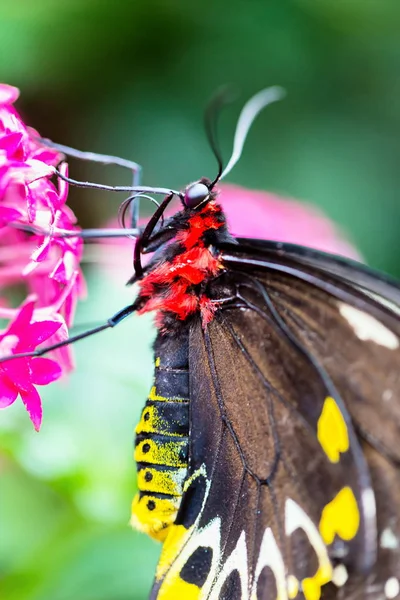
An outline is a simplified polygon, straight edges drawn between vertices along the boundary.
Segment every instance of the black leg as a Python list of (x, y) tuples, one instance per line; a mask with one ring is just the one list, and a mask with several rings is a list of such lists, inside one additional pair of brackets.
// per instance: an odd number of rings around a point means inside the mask
[(90, 329), (82, 333), (72, 336), (65, 340), (33, 351), (13, 354), (6, 356), (0, 358), (0, 363), (19, 358), (32, 358), (41, 356), (49, 352), (70, 344), (98, 333), (106, 329), (112, 328), (119, 324), (123, 320), (134, 312), (136, 311), (136, 306), (132, 304), (125, 307), (116, 313), (102, 325)]
[[(132, 161), (115, 156), (89, 152), (80, 151), (65, 145), (55, 143), (48, 139), (44, 138), (40, 138), (39, 141), (45, 145), (58, 151), (63, 153), (68, 156), (76, 158), (83, 161), (96, 162), (102, 164), (119, 166), (131, 170), (133, 174), (132, 185), (134, 187), (140, 185), (142, 168), (140, 165)], [(131, 219), (131, 228), (135, 228), (137, 226), (139, 215), (139, 205), (140, 199), (138, 198), (130, 205)]]
[(140, 228), (129, 229), (115, 228), (84, 229), (79, 231), (65, 230), (61, 229), (57, 231), (52, 231), (33, 225), (17, 222), (8, 223), (8, 226), (20, 230), (37, 235), (50, 236), (53, 238), (72, 238), (76, 237), (84, 239), (103, 238), (135, 237), (137, 237), (142, 233)]

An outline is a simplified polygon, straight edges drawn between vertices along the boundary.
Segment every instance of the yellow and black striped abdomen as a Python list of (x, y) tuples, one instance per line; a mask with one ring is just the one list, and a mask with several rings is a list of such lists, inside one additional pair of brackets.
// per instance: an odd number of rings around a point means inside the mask
[(184, 482), (187, 475), (188, 459), (189, 411), (189, 384), (187, 336), (180, 337), (178, 344), (175, 338), (159, 334), (155, 343), (155, 371), (154, 382), (142, 413), (141, 419), (136, 428), (135, 452), (134, 456), (137, 463), (139, 491), (132, 503), (132, 525), (156, 539), (163, 541), (167, 535), (169, 526), (174, 523), (181, 500)]

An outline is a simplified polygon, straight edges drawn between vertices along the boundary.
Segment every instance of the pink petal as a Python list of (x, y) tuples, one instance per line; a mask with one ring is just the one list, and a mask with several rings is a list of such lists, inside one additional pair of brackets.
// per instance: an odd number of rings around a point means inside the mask
[(32, 191), (29, 186), (25, 186), (25, 193), (27, 204), (27, 208), (28, 218), (31, 223), (35, 222), (36, 214), (36, 207), (37, 199)]
[(62, 258), (60, 258), (60, 259), (53, 270), (50, 274), (50, 277), (56, 281), (60, 283), (65, 285), (68, 281), (66, 275), (66, 270), (64, 262)]
[(81, 288), (81, 282), (79, 278), (77, 278), (76, 282), (72, 291), (68, 296), (65, 301), (63, 309), (63, 312), (67, 326), (71, 327), (74, 319), (78, 297), (84, 295), (84, 293), (81, 293), (80, 286)]
[(35, 348), (50, 337), (60, 328), (62, 323), (60, 321), (50, 320), (32, 322), (20, 336), (20, 342), (18, 346), (18, 351), (21, 352)]
[(21, 132), (14, 132), (3, 136), (0, 140), (0, 148), (6, 151), (7, 159), (23, 160), (24, 156), (23, 149), (21, 143), (23, 137)]
[(32, 155), (35, 159), (48, 164), (55, 165), (59, 162), (60, 158), (60, 154), (55, 151), (48, 148), (42, 147), (38, 147), (37, 151), (34, 151)]
[(5, 177), (0, 188), (0, 199), (7, 203), (10, 202), (14, 205), (18, 204), (22, 207), (26, 200), (27, 194), (27, 190), (26, 186), (23, 182), (12, 177), (9, 178)]
[(20, 338), (20, 333), (26, 331), (26, 329), (30, 324), (32, 318), (35, 302), (36, 301), (28, 298), (22, 305), (18, 314), (12, 323), (8, 327), (6, 331), (7, 334), (13, 334)]
[(32, 386), (30, 367), (29, 363), (30, 359), (24, 358), (17, 359), (11, 360), (2, 364), (2, 368), (5, 373), (10, 381), (12, 381), (14, 386), (21, 392), (21, 390), (27, 390)]
[(40, 385), (46, 385), (58, 379), (62, 374), (62, 370), (59, 364), (53, 360), (46, 358), (39, 357), (32, 360), (30, 365), (31, 369), (31, 379), (33, 384)]
[(41, 145), (41, 142), (39, 141), (40, 135), (37, 130), (27, 125), (26, 130), (28, 134), (31, 145), (30, 152), (31, 150), (32, 157), (45, 163), (53, 165), (57, 165), (63, 159), (63, 155), (56, 151), (52, 149)]
[(59, 363), (62, 367), (64, 373), (69, 373), (75, 368), (75, 364), (73, 350), (73, 344), (71, 344), (60, 348), (54, 351), (55, 354)]
[(0, 105), (5, 104), (11, 104), (15, 102), (19, 96), (19, 92), (18, 88), (15, 87), (10, 85), (4, 84), (0, 84)]
[(0, 227), (2, 226), (9, 225), (7, 224), (18, 219), (23, 215), (23, 213), (17, 209), (5, 206), (0, 206)]
[(18, 395), (18, 391), (9, 379), (5, 375), (0, 374), (0, 408), (4, 408), (12, 404), (16, 399)]
[(42, 417), (42, 412), (41, 399), (36, 389), (32, 386), (27, 390), (20, 390), (21, 398), (28, 412), (30, 418), (33, 424), (36, 431), (39, 431), (41, 425)]
[(52, 239), (50, 236), (46, 236), (48, 237), (45, 237), (42, 244), (33, 252), (31, 256), (31, 260), (37, 263), (41, 262), (47, 258), (51, 245)]
[(52, 176), (54, 173), (54, 167), (48, 165), (42, 162), (35, 159), (29, 159), (25, 162), (29, 169), (26, 174), (26, 180), (27, 184), (35, 182), (39, 178)]
[(60, 202), (59, 197), (55, 190), (51, 188), (49, 188), (46, 194), (47, 203), (53, 214), (59, 208)]

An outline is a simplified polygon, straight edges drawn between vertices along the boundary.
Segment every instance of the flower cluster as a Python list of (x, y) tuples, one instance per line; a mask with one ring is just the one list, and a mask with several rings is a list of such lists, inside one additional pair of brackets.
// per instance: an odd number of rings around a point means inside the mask
[[(77, 299), (84, 291), (84, 283), (79, 264), (83, 250), (82, 241), (79, 237), (65, 238), (56, 236), (61, 231), (79, 231), (74, 213), (66, 205), (69, 184), (59, 178), (56, 186), (53, 180), (56, 165), (62, 174), (67, 175), (67, 164), (62, 162), (62, 155), (41, 143), (37, 132), (25, 125), (13, 105), (19, 94), (16, 88), (0, 83), (0, 317), (9, 321), (7, 329), (0, 334), (0, 356), (31, 351), (43, 342), (54, 343), (66, 338), (73, 319)], [(41, 406), (39, 394), (34, 386), (48, 384), (73, 368), (73, 361), (70, 347), (63, 347), (53, 353), (54, 360), (40, 358), (22, 358), (0, 363), (0, 407), (8, 406), (20, 395), (27, 409), (35, 428), (39, 429), (41, 421)], [(9, 303), (14, 291), (19, 291), (22, 283), (27, 300), (18, 308), (10, 307)]]

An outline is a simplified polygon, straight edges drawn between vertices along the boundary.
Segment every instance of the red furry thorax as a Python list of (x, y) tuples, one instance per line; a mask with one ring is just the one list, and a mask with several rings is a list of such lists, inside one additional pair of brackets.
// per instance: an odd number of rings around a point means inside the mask
[[(203, 326), (212, 320), (215, 309), (214, 304), (204, 294), (200, 294), (194, 287), (215, 276), (220, 272), (221, 266), (220, 260), (214, 256), (204, 242), (204, 234), (211, 229), (218, 229), (224, 224), (221, 218), (221, 208), (215, 201), (211, 201), (200, 211), (188, 219), (186, 228), (178, 232), (175, 239), (178, 253), (170, 259), (162, 260), (140, 281), (140, 296), (144, 301), (140, 310), (140, 314), (151, 311), (161, 311), (161, 313), (174, 313), (179, 320), (184, 320), (196, 312), (200, 312), (202, 316)], [(157, 317), (158, 325), (162, 327), (162, 316), (161, 321)]]

